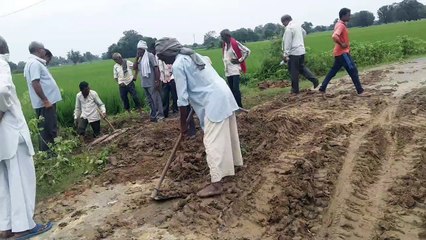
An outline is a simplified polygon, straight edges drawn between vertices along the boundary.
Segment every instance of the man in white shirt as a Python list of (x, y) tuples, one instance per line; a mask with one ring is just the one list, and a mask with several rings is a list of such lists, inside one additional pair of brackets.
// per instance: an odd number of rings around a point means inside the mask
[(250, 50), (245, 46), (236, 40), (231, 36), (231, 32), (227, 29), (224, 29), (220, 34), (223, 41), (224, 42), (222, 51), (223, 55), (223, 59), (225, 68), (225, 74), (227, 78), (228, 84), (239, 107), (242, 108), (241, 92), (240, 91), (241, 72), (246, 73), (247, 70), (245, 61), (250, 54)]
[(80, 92), (76, 96), (76, 101), (74, 114), (74, 118), (76, 122), (77, 127), (77, 131), (79, 135), (84, 136), (88, 124), (90, 124), (93, 131), (93, 135), (96, 139), (101, 133), (101, 126), (100, 122), (101, 118), (106, 116), (106, 109), (104, 104), (101, 100), (98, 95), (95, 91), (91, 90), (88, 83), (83, 81), (79, 84)]
[(24, 75), (27, 81), (31, 102), (34, 109), (35, 109), (37, 118), (43, 117), (43, 122), (40, 127), (42, 128), (40, 135), (40, 151), (49, 151), (48, 144), (53, 144), (58, 132), (58, 126), (56, 108), (56, 103), (62, 100), (61, 94), (58, 86), (55, 80), (50, 73), (46, 66), (46, 60), (44, 60), (46, 53), (44, 45), (38, 42), (31, 42), (29, 46), (30, 57), (25, 66), (24, 71)]
[(117, 82), (119, 84), (120, 96), (122, 100), (124, 105), (124, 109), (130, 113), (130, 105), (128, 97), (129, 93), (132, 97), (136, 107), (141, 113), (142, 111), (141, 103), (136, 90), (135, 83), (136, 80), (133, 75), (132, 71), (133, 67), (133, 62), (123, 59), (120, 53), (113, 53), (112, 58), (116, 63), (113, 68), (113, 74), (114, 78)]
[(291, 15), (284, 15), (281, 19), (282, 24), (285, 26), (285, 32), (283, 38), (283, 44), (282, 48), (284, 52), (283, 57), (284, 62), (288, 64), (288, 68), (290, 73), (292, 85), (292, 94), (299, 94), (299, 74), (301, 74), (306, 78), (314, 84), (314, 88), (318, 87), (319, 83), (318, 79), (314, 76), (312, 72), (305, 66), (305, 54), (306, 52), (304, 44), (304, 39), (306, 32), (301, 26), (293, 21)]
[(35, 204), (36, 190), (36, 177), (33, 159), (34, 151), (28, 127), (22, 111), (21, 107), (8, 63), (9, 51), (6, 41), (0, 36), (0, 239), (4, 239), (35, 236), (51, 229), (52, 225), (51, 223), (45, 225), (37, 224), (33, 220)]

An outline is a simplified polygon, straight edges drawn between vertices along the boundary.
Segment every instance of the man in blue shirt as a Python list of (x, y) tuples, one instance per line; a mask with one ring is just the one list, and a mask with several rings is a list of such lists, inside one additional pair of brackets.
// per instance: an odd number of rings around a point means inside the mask
[(213, 68), (207, 58), (195, 53), (192, 49), (184, 48), (175, 38), (164, 38), (156, 41), (156, 50), (158, 58), (168, 64), (173, 64), (173, 72), (176, 84), (180, 114), (181, 132), (183, 135), (187, 135), (188, 128), (186, 121), (188, 110), (187, 106), (190, 104), (199, 118), (201, 126), (204, 131), (204, 143), (206, 150), (207, 158), (207, 162), (210, 169), (211, 181), (212, 183), (197, 193), (198, 197), (208, 197), (220, 194), (224, 191), (221, 182), (223, 177), (235, 175), (234, 166), (243, 166), (243, 161), (241, 152), (235, 113), (239, 108), (233, 95), (226, 83)]
[(43, 117), (42, 129), (40, 135), (40, 151), (49, 151), (48, 143), (54, 143), (54, 140), (57, 136), (57, 130), (58, 126), (57, 122), (56, 103), (62, 100), (61, 94), (56, 82), (50, 73), (46, 66), (46, 61), (44, 60), (46, 53), (44, 46), (38, 42), (32, 42), (29, 46), (30, 56), (24, 68), (24, 75), (27, 81), (31, 102), (34, 109), (35, 109), (37, 118), (41, 116)]

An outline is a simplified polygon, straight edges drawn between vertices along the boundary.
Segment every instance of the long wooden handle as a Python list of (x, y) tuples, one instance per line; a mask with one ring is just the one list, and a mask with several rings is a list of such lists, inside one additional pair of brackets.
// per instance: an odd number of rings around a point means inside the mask
[(110, 128), (114, 131), (116, 131), (116, 130), (112, 124), (107, 118), (108, 117), (105, 117), (99, 109), (99, 107), (97, 110), (99, 114), (102, 118), (103, 119), (106, 121)]
[[(151, 198), (155, 198), (156, 197), (161, 186), (164, 180), (168, 170), (172, 162), (175, 157), (177, 150), (183, 138), (183, 134), (181, 132), (172, 150), (172, 152), (167, 161), (166, 164), (163, 169), (160, 179), (151, 195)], [(186, 122), (188, 124), (192, 117), (194, 112), (195, 111), (191, 108), (190, 112), (187, 117)]]
[(152, 197), (155, 197), (157, 194), (157, 192), (161, 186), (164, 180), (168, 170), (171, 164), (173, 159), (174, 159), (178, 148), (183, 138), (183, 136), (181, 132), (173, 148), (172, 152), (167, 161), (165, 166), (164, 167), (159, 181), (152, 195)]

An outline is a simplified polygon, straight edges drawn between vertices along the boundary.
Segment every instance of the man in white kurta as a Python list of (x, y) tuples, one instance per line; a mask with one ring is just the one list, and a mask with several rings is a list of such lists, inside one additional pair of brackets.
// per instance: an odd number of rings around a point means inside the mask
[(178, 98), (178, 104), (181, 115), (181, 128), (182, 134), (186, 135), (187, 127), (186, 120), (188, 113), (187, 106), (190, 104), (199, 118), (201, 126), (204, 131), (204, 143), (206, 150), (208, 164), (212, 183), (196, 194), (201, 197), (208, 197), (220, 194), (224, 191), (221, 182), (223, 177), (235, 175), (234, 166), (243, 166), (243, 161), (241, 152), (235, 113), (239, 108), (231, 91), (225, 82), (217, 73), (206, 58), (194, 52), (190, 49), (184, 48), (176, 39), (168, 38), (163, 38), (156, 42), (156, 51), (159, 58), (168, 64), (173, 64), (173, 73), (175, 78)]
[[(20, 233), (25, 236), (27, 230), (32, 230), (37, 226), (33, 219), (35, 205), (36, 183), (35, 169), (32, 157), (34, 152), (29, 130), (19, 102), (8, 62), (8, 48), (4, 39), (0, 37), (0, 238), (6, 238), (11, 236), (15, 233)], [(15, 237), (20, 235), (15, 234)]]

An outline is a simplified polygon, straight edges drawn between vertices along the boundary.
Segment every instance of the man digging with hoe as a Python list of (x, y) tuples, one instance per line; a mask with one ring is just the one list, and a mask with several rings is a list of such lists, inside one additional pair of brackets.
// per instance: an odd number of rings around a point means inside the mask
[(204, 132), (204, 141), (207, 157), (207, 162), (210, 169), (211, 183), (198, 192), (196, 196), (203, 197), (209, 197), (223, 193), (222, 178), (226, 176), (231, 176), (235, 175), (234, 166), (241, 166), (243, 165), (235, 113), (239, 108), (231, 91), (224, 81), (217, 73), (206, 59), (192, 50), (184, 47), (174, 38), (162, 38), (156, 42), (156, 51), (159, 58), (167, 64), (173, 64), (173, 73), (175, 77), (178, 99), (178, 104), (180, 112), (181, 134), (185, 136), (188, 130), (187, 122), (188, 110), (187, 106), (190, 104), (199, 118), (201, 126)]

